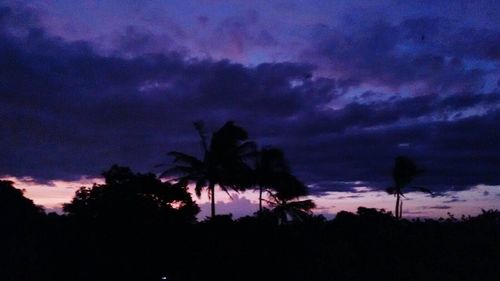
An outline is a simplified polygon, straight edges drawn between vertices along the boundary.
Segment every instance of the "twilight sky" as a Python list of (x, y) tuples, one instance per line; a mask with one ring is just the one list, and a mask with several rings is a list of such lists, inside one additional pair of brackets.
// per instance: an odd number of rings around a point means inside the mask
[[(284, 150), (296, 174), (309, 185), (321, 213), (328, 214), (360, 206), (392, 209), (393, 198), (380, 191), (391, 184), (391, 170), (395, 156), (408, 155), (427, 171), (415, 184), (428, 186), (441, 195), (433, 198), (410, 193), (405, 207), (408, 216), (439, 216), (447, 213), (474, 214), (482, 208), (500, 208), (500, 1), (261, 1), (0, 1), (0, 176), (14, 180), (38, 203), (53, 209), (70, 198), (77, 186), (98, 180), (99, 173), (115, 163), (128, 166), (138, 171), (159, 171), (155, 164), (170, 162), (165, 153), (174, 149), (199, 154), (199, 143), (191, 122), (204, 119), (208, 128), (216, 129), (227, 120), (234, 120), (249, 131), (251, 137), (262, 145), (274, 145)], [(254, 212), (255, 195), (246, 192), (232, 201), (221, 194), (218, 208), (243, 214)]]

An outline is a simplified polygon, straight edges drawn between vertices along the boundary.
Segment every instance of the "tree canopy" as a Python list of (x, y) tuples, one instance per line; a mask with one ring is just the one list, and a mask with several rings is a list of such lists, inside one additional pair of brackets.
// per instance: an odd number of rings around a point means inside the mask
[(102, 173), (105, 179), (105, 184), (95, 184), (91, 187), (81, 187), (76, 193), (71, 203), (65, 204), (63, 210), (70, 215), (84, 219), (98, 221), (156, 222), (167, 221), (183, 221), (190, 222), (195, 221), (199, 208), (192, 199), (186, 187), (180, 184), (173, 184), (159, 180), (154, 174), (149, 173), (145, 174), (135, 173), (128, 168), (114, 165), (108, 170)]
[(0, 220), (4, 223), (13, 223), (18, 224), (26, 221), (30, 221), (39, 217), (44, 213), (43, 208), (34, 204), (33, 201), (25, 197), (23, 190), (15, 188), (12, 181), (0, 180)]

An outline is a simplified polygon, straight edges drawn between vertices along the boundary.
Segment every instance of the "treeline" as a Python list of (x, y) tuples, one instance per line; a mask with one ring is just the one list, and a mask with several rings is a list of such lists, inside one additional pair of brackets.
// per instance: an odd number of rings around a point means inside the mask
[[(152, 175), (135, 174), (124, 168), (115, 167), (108, 172), (105, 184), (81, 189), (71, 204), (65, 206), (66, 215), (46, 214), (7, 181), (0, 182), (0, 278), (7, 281), (26, 281), (172, 280), (393, 280), (498, 280), (500, 259), (500, 211), (485, 211), (478, 216), (435, 220), (398, 220), (391, 213), (360, 207), (357, 213), (340, 212), (332, 221), (320, 216), (311, 216), (300, 221), (290, 221), (284, 225), (270, 210), (235, 220), (228, 215), (218, 216), (199, 222), (194, 221), (198, 208), (183, 189), (163, 183)], [(139, 184), (145, 188), (137, 193)], [(167, 202), (180, 202), (172, 206)]]
[[(475, 217), (416, 220), (401, 220), (402, 192), (422, 170), (407, 157), (397, 157), (393, 171), (394, 186), (387, 190), (396, 197), (395, 213), (360, 207), (357, 213), (339, 212), (332, 221), (313, 214), (314, 202), (302, 197), (308, 194), (307, 186), (294, 176), (282, 152), (272, 147), (259, 148), (248, 138), (246, 131), (229, 121), (208, 138), (201, 123), (194, 124), (200, 137), (203, 154), (201, 159), (181, 152), (171, 152), (174, 162), (160, 175), (135, 173), (126, 167), (114, 166), (103, 173), (104, 183), (80, 188), (70, 203), (63, 205), (64, 214), (46, 214), (9, 181), (0, 181), (0, 280), (28, 281), (160, 280), (413, 280), (500, 280), (500, 211), (489, 210)], [(259, 192), (259, 208), (255, 214), (235, 220), (229, 215), (216, 215), (214, 193), (216, 187), (228, 192), (254, 189)], [(198, 223), (196, 216), (200, 210), (188, 191), (188, 185), (194, 186), (196, 195), (206, 191), (212, 200), (211, 217)]]

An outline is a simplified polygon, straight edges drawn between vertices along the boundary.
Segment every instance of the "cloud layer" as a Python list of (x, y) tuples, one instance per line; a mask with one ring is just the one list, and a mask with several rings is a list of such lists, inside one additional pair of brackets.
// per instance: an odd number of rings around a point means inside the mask
[[(419, 183), (441, 190), (465, 189), (478, 184), (500, 185), (500, 99), (499, 86), (500, 32), (483, 26), (468, 25), (441, 18), (413, 17), (394, 22), (369, 22), (358, 24), (356, 30), (332, 25), (309, 25), (307, 42), (289, 53), (290, 61), (262, 63), (251, 65), (238, 63), (238, 57), (254, 47), (275, 49), (289, 42), (259, 27), (263, 20), (258, 13), (246, 13), (243, 19), (229, 18), (216, 26), (220, 40), (206, 38), (209, 48), (228, 54), (228, 60), (193, 57), (192, 46), (179, 39), (190, 34), (181, 31), (167, 38), (129, 27), (113, 35), (113, 52), (102, 52), (92, 40), (72, 40), (56, 36), (41, 23), (35, 12), (12, 7), (1, 7), (0, 16), (0, 174), (19, 177), (28, 176), (40, 181), (77, 179), (84, 175), (95, 176), (115, 162), (139, 170), (154, 170), (155, 164), (168, 162), (165, 152), (177, 149), (197, 154), (199, 144), (191, 123), (202, 119), (214, 130), (228, 120), (235, 120), (249, 131), (251, 137), (264, 145), (275, 145), (284, 149), (296, 173), (318, 193), (330, 191), (356, 191), (355, 186), (382, 188), (389, 186), (393, 157), (403, 154), (413, 157), (426, 171)], [(198, 25), (208, 24), (211, 19), (200, 16)], [(167, 48), (157, 47), (168, 41)]]

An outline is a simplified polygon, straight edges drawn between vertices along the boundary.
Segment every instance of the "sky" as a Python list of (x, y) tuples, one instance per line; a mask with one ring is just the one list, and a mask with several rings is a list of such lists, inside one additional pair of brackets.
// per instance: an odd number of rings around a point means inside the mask
[[(393, 210), (394, 198), (383, 192), (391, 183), (391, 171), (395, 156), (407, 155), (426, 171), (414, 183), (431, 188), (436, 196), (409, 193), (404, 203), (406, 216), (439, 217), (448, 214), (477, 214), (483, 209), (500, 208), (500, 5), (497, 1), (220, 1), (7, 1), (0, 3), (0, 177), (12, 180), (33, 200), (51, 210), (59, 210), (61, 204), (70, 200), (77, 187), (101, 181), (100, 173), (116, 163), (140, 172), (162, 172), (156, 165), (170, 163), (167, 151), (178, 150), (200, 155), (199, 141), (191, 123), (201, 119), (212, 132), (231, 119), (243, 127), (260, 146), (275, 146), (283, 149), (295, 174), (311, 187), (311, 197), (319, 204), (316, 212), (330, 216), (341, 210), (354, 211), (358, 205)], [(257, 210), (255, 193), (247, 192), (229, 198), (223, 193), (217, 194), (219, 210), (240, 216)], [(202, 216), (208, 212), (207, 198), (201, 198)]]

